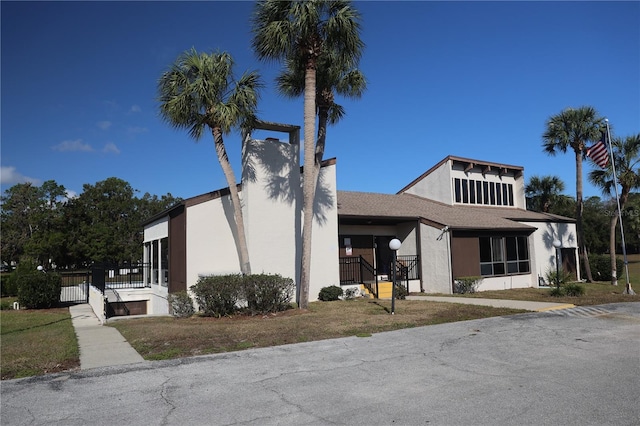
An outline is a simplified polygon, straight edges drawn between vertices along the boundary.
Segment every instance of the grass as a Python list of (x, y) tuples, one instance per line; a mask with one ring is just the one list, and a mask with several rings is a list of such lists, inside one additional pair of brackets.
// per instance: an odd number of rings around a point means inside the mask
[(0, 359), (0, 376), (3, 380), (44, 374), (72, 369), (79, 367), (79, 351), (76, 338), (68, 308), (56, 308), (44, 310), (6, 310), (0, 311), (0, 332), (2, 347), (2, 355)]
[[(147, 360), (156, 360), (232, 351), (349, 336), (366, 338), (377, 332), (450, 322), (514, 314), (523, 311), (470, 305), (400, 300), (396, 300), (396, 315), (389, 315), (390, 300), (359, 299), (351, 301), (313, 302), (307, 311), (293, 309), (274, 315), (249, 317), (213, 318), (193, 317), (188, 319), (160, 318), (142, 318), (114, 321), (111, 325), (118, 329), (134, 348)], [(0, 311), (0, 331), (2, 342), (2, 356), (0, 360), (0, 375), (3, 380), (79, 368), (79, 351), (68, 308), (44, 310)], [(533, 288), (483, 292), (475, 294), (454, 296), (570, 303), (576, 305), (591, 305), (635, 301), (640, 301), (640, 295), (623, 295), (625, 281), (623, 276), (616, 288), (604, 281), (584, 285), (585, 295), (578, 297), (551, 297), (549, 288), (537, 289)], [(630, 255), (629, 268), (632, 286), (640, 294), (640, 255)], [(16, 299), (2, 298), (0, 302), (12, 303)]]
[(518, 310), (465, 305), (400, 300), (396, 301), (396, 315), (389, 315), (390, 301), (360, 299), (351, 301), (313, 302), (306, 311), (295, 309), (265, 316), (220, 318), (193, 317), (188, 319), (162, 318), (143, 318), (115, 321), (111, 325), (119, 330), (129, 343), (147, 360), (154, 360), (233, 351), (350, 336), (367, 337), (374, 333), (412, 327), (513, 314), (523, 312)]

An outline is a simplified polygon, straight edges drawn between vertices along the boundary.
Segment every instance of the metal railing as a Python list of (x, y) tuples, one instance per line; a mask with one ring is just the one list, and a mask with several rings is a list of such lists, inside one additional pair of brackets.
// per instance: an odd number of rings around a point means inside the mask
[(375, 268), (361, 256), (353, 257), (339, 257), (339, 267), (340, 285), (357, 284), (363, 284), (377, 299), (378, 295), (378, 282)]
[(92, 285), (100, 290), (104, 294), (105, 288), (114, 289), (124, 289), (143, 288), (151, 286), (144, 281), (145, 269), (148, 275), (150, 272), (150, 264), (132, 264), (122, 265), (100, 264), (94, 264), (91, 269)]

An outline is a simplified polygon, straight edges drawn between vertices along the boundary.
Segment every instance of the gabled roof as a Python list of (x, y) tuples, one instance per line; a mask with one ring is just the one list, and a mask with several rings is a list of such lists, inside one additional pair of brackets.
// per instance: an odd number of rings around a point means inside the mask
[(442, 165), (450, 160), (455, 163), (460, 163), (464, 165), (465, 171), (477, 168), (481, 170), (483, 174), (489, 171), (496, 170), (499, 174), (509, 173), (513, 173), (513, 175), (517, 177), (523, 173), (524, 168), (520, 166), (510, 165), (466, 158), (449, 155), (415, 179), (399, 191), (398, 194), (405, 192), (410, 188), (419, 182), (434, 171), (441, 167)]
[(418, 220), (435, 227), (442, 227), (447, 226), (455, 230), (491, 230), (532, 231), (536, 228), (520, 222), (573, 222), (569, 218), (512, 208), (502, 208), (471, 206), (449, 205), (406, 193), (396, 194), (389, 194), (343, 191), (337, 191), (338, 215), (341, 219), (350, 218), (354, 219), (358, 218), (362, 219), (383, 218), (398, 220)]

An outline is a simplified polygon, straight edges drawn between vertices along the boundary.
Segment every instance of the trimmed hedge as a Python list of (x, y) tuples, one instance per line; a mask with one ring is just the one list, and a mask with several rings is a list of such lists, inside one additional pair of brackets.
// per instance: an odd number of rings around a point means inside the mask
[[(593, 279), (597, 281), (611, 281), (611, 259), (609, 254), (589, 254), (589, 262)], [(618, 279), (624, 276), (624, 262), (621, 258), (616, 258), (616, 270)], [(583, 273), (583, 278), (587, 274)]]
[(56, 273), (47, 273), (36, 270), (30, 273), (18, 275), (17, 279), (18, 293), (18, 301), (20, 305), (28, 309), (41, 309), (54, 307), (59, 303), (62, 283), (62, 279), (60, 275)]
[(339, 300), (342, 295), (343, 295), (343, 291), (340, 287), (333, 285), (334, 286), (322, 287), (317, 298), (321, 301), (332, 301)]
[(279, 275), (261, 274), (243, 276), (239, 274), (201, 277), (195, 285), (191, 288), (194, 293), (202, 315), (219, 317), (231, 315), (244, 310), (252, 315), (271, 313), (288, 309), (294, 292), (294, 283), (292, 279), (283, 277)]

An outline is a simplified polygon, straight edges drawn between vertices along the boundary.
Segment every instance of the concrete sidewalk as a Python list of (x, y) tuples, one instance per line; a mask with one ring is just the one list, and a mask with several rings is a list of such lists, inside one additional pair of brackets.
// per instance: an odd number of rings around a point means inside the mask
[(478, 305), (505, 308), (519, 309), (536, 312), (540, 312), (552, 310), (565, 309), (575, 307), (573, 304), (562, 303), (540, 302), (496, 299), (490, 299), (463, 297), (421, 296), (407, 296), (406, 300), (423, 300), (439, 302), (466, 304)]
[(72, 305), (69, 308), (80, 351), (80, 368), (84, 370), (94, 368), (146, 362), (141, 357), (115, 328), (101, 325), (89, 304)]
[[(82, 304), (69, 307), (80, 350), (80, 361), (82, 370), (94, 368), (139, 363), (145, 362), (141, 355), (137, 353), (118, 331), (117, 329), (107, 326), (102, 326), (89, 304)], [(572, 308), (572, 304), (489, 299), (458, 297), (424, 296), (407, 296), (406, 300), (418, 300), (477, 305), (518, 309), (537, 312), (552, 310)]]

